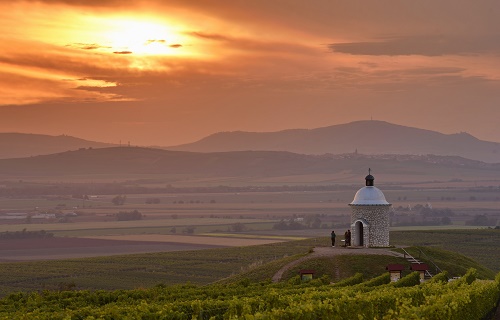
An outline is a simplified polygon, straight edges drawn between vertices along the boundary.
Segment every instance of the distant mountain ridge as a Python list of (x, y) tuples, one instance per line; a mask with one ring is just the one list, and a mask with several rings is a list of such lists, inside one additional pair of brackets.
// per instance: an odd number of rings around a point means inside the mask
[(86, 140), (70, 136), (64, 135), (55, 136), (38, 134), (14, 133), (0, 133), (0, 159), (13, 158), (20, 158), (41, 155), (51, 154), (83, 148), (101, 148), (114, 146), (111, 144)]
[(192, 143), (169, 147), (168, 150), (203, 152), (218, 152), (256, 150), (265, 151), (285, 151), (302, 154), (342, 154), (357, 151), (364, 154), (407, 154), (424, 155), (431, 154), (447, 156), (457, 156), (492, 163), (500, 163), (500, 143), (479, 140), (468, 133), (444, 134), (434, 131), (398, 125), (382, 121), (368, 120), (313, 129), (295, 129), (272, 132), (245, 132), (241, 131), (216, 133)]

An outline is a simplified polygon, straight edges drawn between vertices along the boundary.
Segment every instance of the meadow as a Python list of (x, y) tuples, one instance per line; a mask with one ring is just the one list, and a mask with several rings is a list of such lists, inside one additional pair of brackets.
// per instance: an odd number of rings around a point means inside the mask
[[(319, 190), (307, 188), (292, 191), (281, 185), (274, 191), (262, 191), (208, 192), (187, 192), (127, 194), (124, 205), (114, 205), (112, 201), (116, 194), (90, 195), (88, 199), (75, 199), (69, 196), (0, 197), (0, 216), (13, 212), (43, 212), (76, 213), (61, 220), (57, 219), (7, 220), (0, 219), (0, 232), (38, 231), (43, 230), (54, 234), (57, 239), (82, 239), (82, 246), (72, 248), (45, 248), (12, 250), (13, 242), (0, 246), (1, 259), (11, 261), (0, 263), (2, 294), (18, 291), (73, 288), (94, 290), (148, 288), (161, 283), (168, 285), (191, 283), (204, 285), (264, 266), (272, 271), (254, 273), (251, 277), (264, 280), (288, 259), (307, 254), (312, 247), (328, 245), (327, 236), (333, 227), (340, 235), (349, 227), (350, 213), (349, 203), (360, 186), (345, 185), (337, 190)], [(437, 249), (444, 249), (464, 255), (463, 268), (453, 269), (445, 253), (431, 257), (456, 274), (464, 273), (467, 266), (473, 266), (491, 278), (493, 272), (500, 271), (499, 260), (493, 258), (500, 256), (499, 231), (466, 225), (466, 221), (481, 213), (493, 220), (500, 217), (498, 189), (471, 184), (445, 188), (438, 182), (425, 186), (401, 187), (402, 182), (380, 186), (395, 209), (431, 204), (433, 208), (449, 208), (455, 212), (451, 225), (394, 227), (391, 233), (391, 244)], [(294, 230), (277, 230), (272, 227), (280, 221), (303, 218), (305, 224), (317, 218), (321, 221), (319, 227)], [(117, 221), (117, 212), (137, 210), (144, 216), (141, 220)], [(351, 272), (339, 271), (342, 277), (352, 276)], [(158, 203), (147, 203), (151, 198), (158, 199)], [(88, 246), (85, 241), (98, 241)], [(41, 261), (14, 262), (33, 259)], [(330, 269), (329, 276), (337, 279)], [(482, 270), (482, 265), (491, 271)]]
[(0, 300), (0, 319), (16, 319), (35, 318), (39, 319), (100, 318), (108, 319), (121, 318), (176, 319), (288, 319), (351, 318), (353, 314), (360, 318), (373, 319), (407, 319), (414, 318), (437, 319), (488, 319), (493, 317), (500, 295), (500, 272), (494, 280), (480, 280), (477, 270), (470, 268), (457, 280), (450, 282), (446, 271), (421, 284), (418, 272), (409, 273), (397, 282), (390, 282), (390, 277), (387, 271), (376, 277), (368, 278), (361, 273), (356, 273), (352, 276), (341, 281), (331, 283), (327, 275), (305, 282), (296, 276), (280, 283), (260, 282), (253, 282), (249, 278), (235, 279), (231, 282), (200, 287), (189, 284), (170, 286), (160, 284), (148, 289), (104, 291), (71, 291), (74, 286), (62, 287), (57, 291), (49, 291), (11, 294)]
[[(309, 253), (315, 247), (329, 247), (329, 239), (326, 237), (259, 245), (208, 249), (193, 251), (161, 252), (75, 259), (70, 259), (24, 262), (8, 262), (0, 263), (1, 274), (0, 285), (2, 295), (17, 291), (27, 291), (77, 289), (104, 290), (121, 289), (148, 288), (161, 283), (167, 285), (190, 283), (200, 285), (206, 285), (232, 276), (260, 281), (267, 281), (285, 264)], [(481, 278), (493, 278), (495, 273), (500, 271), (497, 258), (499, 247), (500, 231), (484, 229), (463, 231), (446, 230), (434, 231), (434, 243), (423, 245), (422, 240), (428, 237), (426, 231), (405, 231), (391, 232), (391, 243), (396, 244), (416, 245), (428, 255), (420, 258), (424, 261), (428, 258), (453, 276), (463, 274), (468, 268), (473, 267), (478, 270)], [(403, 258), (389, 257), (360, 256), (343, 256), (314, 260), (300, 265), (286, 273), (286, 279), (294, 277), (300, 268), (312, 268), (318, 270), (318, 277), (325, 275), (336, 281), (352, 276), (357, 272), (363, 272), (367, 278), (384, 272), (387, 263), (406, 263)], [(463, 232), (470, 235), (465, 243), (456, 242), (457, 237), (463, 236)], [(444, 252), (442, 243), (449, 243)]]

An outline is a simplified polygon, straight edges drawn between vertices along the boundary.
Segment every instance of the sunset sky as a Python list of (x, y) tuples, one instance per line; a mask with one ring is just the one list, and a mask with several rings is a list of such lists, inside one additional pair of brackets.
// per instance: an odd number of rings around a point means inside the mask
[(211, 0), (129, 1), (111, 0), (0, 1), (0, 131), (71, 135), (87, 139), (114, 143), (129, 141), (135, 145), (172, 145), (191, 142), (218, 131), (274, 131), (293, 128), (313, 128), (362, 120), (374, 119), (447, 133), (467, 132), (481, 139), (500, 142), (500, 1), (436, 0), (403, 1), (306, 0), (243, 0), (221, 1)]

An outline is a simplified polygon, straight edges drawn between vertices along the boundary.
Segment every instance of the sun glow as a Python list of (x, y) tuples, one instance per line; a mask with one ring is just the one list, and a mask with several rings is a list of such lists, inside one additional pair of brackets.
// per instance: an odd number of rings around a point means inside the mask
[(193, 55), (190, 51), (186, 49), (186, 42), (188, 41), (179, 28), (160, 21), (155, 21), (151, 19), (140, 20), (136, 18), (92, 18), (88, 25), (93, 25), (94, 37), (89, 43), (81, 44), (86, 46), (85, 49), (93, 49), (102, 52), (111, 52), (115, 54), (130, 55)]
[(116, 53), (149, 54), (157, 55), (168, 54), (178, 54), (182, 47), (181, 43), (183, 40), (172, 27), (143, 21), (123, 20), (112, 21), (109, 31), (104, 32), (104, 36), (110, 44), (111, 49)]

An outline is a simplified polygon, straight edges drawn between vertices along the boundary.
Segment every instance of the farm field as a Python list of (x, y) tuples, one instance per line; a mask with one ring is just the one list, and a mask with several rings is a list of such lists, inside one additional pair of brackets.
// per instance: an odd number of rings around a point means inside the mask
[(448, 283), (446, 273), (439, 274), (433, 281), (420, 283), (417, 271), (391, 284), (389, 274), (385, 273), (372, 279), (366, 279), (359, 273), (345, 280), (331, 285), (327, 279), (322, 278), (303, 283), (298, 278), (288, 282), (275, 284), (244, 281), (221, 285), (211, 285), (203, 287), (188, 285), (165, 287), (163, 284), (150, 289), (140, 289), (128, 291), (120, 290), (112, 292), (98, 291), (67, 291), (21, 294), (13, 294), (0, 301), (0, 316), (18, 319), (24, 318), (27, 314), (40, 319), (61, 319), (77, 317), (108, 318), (158, 318), (181, 319), (197, 318), (224, 319), (254, 318), (277, 319), (295, 319), (350, 318), (353, 314), (363, 318), (405, 319), (417, 316), (427, 319), (488, 319), (494, 314), (497, 301), (500, 296), (500, 275), (494, 280), (487, 281), (479, 280), (475, 269), (471, 268), (460, 279)]
[(6, 262), (0, 263), (1, 274), (0, 281), (0, 295), (10, 292), (21, 290), (57, 289), (62, 286), (74, 283), (80, 288), (94, 289), (129, 289), (141, 287), (151, 287), (159, 283), (172, 284), (183, 284), (188, 282), (196, 284), (207, 284), (270, 262), (295, 255), (307, 253), (311, 247), (313, 242), (306, 240), (292, 242), (242, 247), (216, 248), (201, 250), (186, 250), (174, 252), (162, 252), (95, 257), (91, 258), (36, 261), (24, 262)]
[[(113, 195), (91, 196), (89, 200), (77, 200), (65, 197), (0, 198), (0, 228), (6, 228), (4, 224), (25, 224), (23, 220), (18, 222), (2, 219), (7, 212), (46, 212), (55, 211), (63, 213), (78, 212), (78, 218), (70, 218), (69, 222), (79, 222), (92, 221), (107, 222), (116, 220), (113, 215), (120, 211), (139, 210), (144, 216), (144, 220), (188, 218), (245, 218), (274, 220), (298, 215), (302, 216), (309, 215), (346, 216), (350, 214), (350, 209), (347, 204), (351, 202), (359, 186), (354, 186), (346, 190), (330, 191), (251, 192), (152, 194), (127, 194), (125, 204), (117, 206), (112, 204)], [(474, 190), (468, 188), (448, 189), (401, 189), (399, 186), (380, 186), (384, 192), (388, 201), (392, 203), (395, 209), (413, 207), (417, 205), (430, 205), (434, 208), (448, 208), (460, 215), (471, 215), (482, 212), (499, 218), (500, 196), (498, 190), (489, 188)], [(160, 203), (152, 204), (145, 203), (152, 198)], [(38, 221), (47, 225), (52, 221)]]
[(146, 242), (166, 242), (171, 243), (194, 244), (202, 244), (218, 246), (236, 247), (258, 245), (270, 243), (281, 242), (288, 240), (292, 240), (292, 237), (288, 237), (280, 239), (280, 237), (272, 237), (275, 239), (264, 239), (252, 236), (252, 235), (243, 236), (218, 234), (217, 236), (203, 236), (175, 235), (139, 235), (117, 236), (112, 236), (92, 237), (92, 239), (133, 241)]
[[(265, 280), (272, 276), (282, 265), (308, 254), (313, 247), (328, 246), (330, 229), (334, 228), (340, 235), (349, 225), (349, 204), (357, 187), (352, 190), (327, 191), (253, 192), (159, 194), (128, 194), (125, 204), (118, 206), (112, 205), (113, 195), (93, 197), (84, 201), (64, 198), (0, 199), (3, 211), (20, 212), (36, 209), (37, 212), (58, 210), (63, 213), (76, 213), (63, 222), (50, 220), (25, 221), (0, 220), (0, 232), (43, 231), (54, 233), (55, 238), (0, 240), (1, 270), (0, 295), (21, 291), (86, 289), (99, 290), (150, 288), (158, 284), (171, 285), (190, 283), (204, 285), (239, 275)], [(476, 214), (485, 214), (492, 219), (498, 215), (496, 190), (478, 193), (467, 190), (401, 190), (387, 186), (386, 196), (396, 208), (431, 203), (434, 208), (451, 208), (457, 213), (451, 226), (407, 226), (394, 228), (391, 234), (391, 243), (395, 245), (418, 245), (434, 250), (426, 251), (436, 261), (456, 274), (471, 266), (479, 268), (482, 274), (491, 277), (500, 267), (494, 257), (499, 255), (498, 231), (485, 229), (473, 230), (474, 226), (466, 226), (465, 222)], [(325, 258), (302, 266), (318, 269), (336, 280), (353, 274), (344, 266), (359, 263), (360, 267), (374, 263), (362, 258), (351, 260)], [(277, 230), (272, 228), (278, 221), (296, 219), (321, 219), (321, 228), (310, 228), (298, 230)], [(116, 212), (138, 210), (144, 216), (141, 220), (117, 221)], [(440, 247), (465, 256), (460, 258), (439, 251)], [(391, 261), (384, 257), (378, 264), (380, 268)], [(159, 199), (159, 203), (151, 204), (144, 203), (151, 198)], [(291, 269), (287, 276), (292, 278), (296, 270)], [(335, 272), (325, 265), (337, 265)]]
[(197, 243), (192, 244), (175, 242), (143, 241), (100, 239), (70, 238), (48, 238), (46, 239), (19, 239), (7, 241), (0, 241), (0, 262), (58, 260), (91, 257), (103, 257), (117, 255), (162, 252), (189, 251), (220, 247), (216, 245)]
[[(97, 251), (102, 250), (103, 255), (90, 258), (67, 257), (56, 260), (43, 259), (36, 261), (14, 262), (0, 262), (0, 268), (2, 276), (0, 282), (4, 294), (18, 290), (56, 289), (74, 285), (80, 289), (127, 289), (151, 287), (159, 283), (170, 285), (189, 282), (194, 284), (205, 285), (234, 275), (243, 274), (242, 279), (246, 277), (264, 280), (272, 276), (284, 264), (309, 253), (315, 247), (330, 249), (328, 237), (237, 247), (232, 247), (227, 244), (235, 239), (226, 237), (222, 247), (198, 244), (188, 244), (148, 241), (135, 241), (59, 238), (59, 251), (69, 255), (82, 250)], [(481, 229), (477, 230), (434, 230), (430, 235), (428, 231), (403, 231), (391, 232), (391, 243), (395, 245), (418, 245), (436, 263), (444, 270), (448, 270), (452, 274), (461, 274), (470, 266), (480, 270), (483, 277), (491, 278), (500, 271), (497, 258), (499, 252), (500, 234), (498, 230)], [(333, 270), (325, 265), (320, 268), (316, 263), (302, 265), (326, 272), (331, 277), (353, 276), (353, 270), (362, 270), (373, 264), (372, 258), (365, 258), (361, 255), (357, 260), (343, 260), (338, 258), (333, 262), (325, 257), (327, 264), (337, 265), (337, 269)], [(110, 255), (114, 250), (127, 248), (129, 250), (148, 247), (154, 252), (136, 254), (132, 251), (124, 252), (120, 255)], [(32, 248), (33, 243), (24, 245), (33, 253), (49, 245), (40, 240), (38, 247)], [(379, 272), (383, 272), (386, 263), (398, 263), (398, 258), (393, 257), (378, 264)], [(212, 237), (197, 237), (202, 240)], [(74, 245), (71, 241), (82, 242)], [(339, 248), (338, 250), (357, 250)]]
[(170, 232), (167, 228), (196, 225), (201, 226), (215, 226), (228, 225), (236, 223), (257, 223), (269, 222), (269, 220), (259, 219), (229, 219), (225, 220), (218, 218), (183, 218), (179, 219), (147, 219), (128, 221), (119, 221), (113, 220), (109, 221), (97, 221), (66, 223), (55, 223), (9, 224), (0, 226), (2, 231), (8, 231), (12, 232), (21, 230), (25, 228), (30, 231), (44, 229), (42, 230), (53, 232), (57, 234), (59, 232), (63, 235), (71, 235), (72, 231), (76, 235), (92, 231), (105, 230), (104, 232), (110, 234), (116, 233), (120, 234), (124, 232), (119, 230), (129, 230), (127, 232), (131, 234), (138, 233), (146, 233), (148, 229), (152, 229), (156, 231), (163, 230), (163, 232)]
[[(29, 264), (12, 264), (5, 269), (25, 273), (15, 281), (11, 275), (2, 279), (0, 297), (24, 286), (40, 286), (31, 293), (16, 293), (0, 298), (1, 316), (12, 318), (21, 318), (27, 314), (41, 318), (62, 318), (79, 315), (106, 317), (170, 315), (174, 317), (208, 316), (222, 319), (229, 316), (237, 317), (266, 314), (268, 318), (295, 318), (299, 311), (301, 318), (331, 316), (333, 312), (354, 312), (370, 318), (376, 315), (390, 314), (397, 318), (418, 314), (431, 318), (445, 315), (462, 316), (468, 313), (468, 319), (482, 319), (493, 314), (493, 308), (500, 295), (499, 276), (494, 280), (482, 280), (485, 272), (469, 268), (463, 273), (450, 272), (450, 275), (462, 275), (462, 279), (447, 283), (447, 274), (439, 274), (431, 281), (421, 284), (418, 273), (407, 273), (398, 283), (390, 283), (389, 276), (383, 267), (389, 263), (399, 262), (404, 263), (405, 259), (378, 255), (342, 255), (333, 259), (321, 258), (289, 270), (284, 282), (274, 283), (265, 280), (282, 266), (303, 256), (307, 253), (289, 256), (284, 252), (303, 251), (312, 241), (306, 240), (291, 243), (243, 248), (213, 249), (199, 251), (200, 256), (193, 252), (152, 255), (134, 255), (119, 257), (110, 261), (105, 258), (83, 259), (60, 261), (56, 264), (42, 262), (38, 265), (42, 271), (33, 279), (25, 271)], [(201, 286), (174, 282), (183, 277), (203, 281), (210, 277), (208, 272), (211, 264), (217, 263), (219, 268), (211, 269), (211, 276), (219, 276), (242, 262), (250, 263), (240, 269), (238, 274), (223, 281)], [(298, 268), (316, 268), (319, 277), (303, 284), (296, 274)], [(452, 254), (450, 258), (467, 268), (472, 262), (462, 259), (460, 255)], [(102, 291), (98, 289), (116, 287), (127, 290), (126, 285), (132, 286), (133, 290)], [(375, 306), (371, 308), (359, 308), (359, 303)], [(456, 302), (461, 308), (448, 308)], [(71, 277), (63, 277), (64, 272), (71, 272)], [(176, 276), (168, 278), (169, 272), (175, 272)], [(277, 253), (284, 254), (281, 258), (276, 258)], [(260, 260), (247, 260), (259, 256)], [(91, 290), (74, 290), (84, 288)]]
[[(79, 200), (58, 196), (26, 198), (0, 198), (0, 232), (46, 231), (58, 238), (63, 237), (69, 241), (103, 241), (103, 245), (76, 246), (74, 250), (50, 246), (36, 250), (32, 248), (16, 248), (11, 242), (11, 248), (3, 247), (0, 259), (4, 261), (46, 260), (140, 253), (203, 249), (209, 247), (251, 246), (261, 244), (327, 236), (333, 227), (340, 236), (349, 228), (350, 210), (348, 205), (359, 186), (345, 189), (328, 191), (221, 192), (195, 192), (164, 194), (159, 193), (143, 194), (127, 194), (124, 205), (112, 205), (113, 195), (98, 195)], [(500, 217), (498, 191), (493, 188), (476, 189), (462, 188), (422, 189), (401, 189), (400, 185), (387, 184), (381, 187), (396, 211), (419, 205), (430, 205), (435, 209), (451, 209), (455, 215), (451, 217), (452, 224), (435, 226), (424, 225), (394, 226), (391, 230), (415, 230), (422, 231), (482, 228), (465, 224), (479, 214), (485, 215), (493, 225)], [(499, 266), (491, 261), (490, 256), (499, 252), (472, 246), (457, 235), (452, 245), (442, 242), (434, 243), (432, 234), (424, 233), (415, 241), (421, 244), (438, 245), (453, 249), (455, 245), (460, 245), (464, 254), (471, 255), (494, 270), (499, 270)], [(19, 214), (30, 212), (58, 212), (72, 215), (62, 219), (32, 219), (28, 224), (26, 218), (16, 219), (3, 219), (13, 212)], [(278, 230), (273, 227), (282, 220), (289, 221), (300, 218), (303, 224), (309, 224), (316, 219), (321, 222), (314, 227), (294, 230)], [(116, 213), (138, 210), (142, 215), (142, 220), (117, 221)], [(398, 244), (413, 244), (401, 238)], [(157, 203), (146, 203), (149, 199), (156, 199)]]

